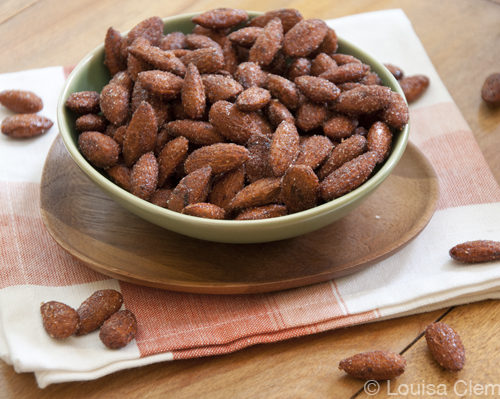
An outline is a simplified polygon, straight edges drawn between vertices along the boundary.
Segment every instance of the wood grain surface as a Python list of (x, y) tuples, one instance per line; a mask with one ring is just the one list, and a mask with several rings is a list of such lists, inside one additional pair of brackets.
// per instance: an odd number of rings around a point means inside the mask
[[(338, 361), (345, 356), (364, 350), (382, 348), (405, 353), (409, 368), (396, 384), (429, 382), (446, 385), (448, 397), (455, 397), (454, 386), (458, 379), (480, 384), (500, 382), (500, 370), (497, 366), (500, 341), (497, 333), (500, 322), (500, 302), (488, 301), (434, 312), (335, 331), (273, 344), (255, 346), (230, 355), (158, 364), (121, 372), (87, 383), (65, 383), (38, 390), (32, 374), (16, 374), (10, 366), (0, 362), (0, 398), (68, 398), (161, 397), (184, 398), (338, 398), (363, 397), (362, 383), (342, 375), (337, 369)], [(260, 11), (283, 7), (296, 7), (307, 17), (332, 18), (361, 12), (392, 8), (402, 8), (408, 16), (442, 79), (471, 128), (496, 178), (500, 182), (500, 109), (487, 108), (480, 100), (480, 90), (483, 80), (489, 73), (500, 70), (500, 37), (499, 32), (500, 0), (365, 0), (338, 2), (326, 0), (255, 0), (251, 1), (179, 0), (144, 2), (128, 0), (82, 0), (71, 2), (60, 0), (16, 1), (4, 0), (0, 2), (0, 47), (3, 54), (0, 73), (52, 65), (73, 65), (92, 48), (102, 41), (106, 29), (111, 25), (120, 30), (127, 30), (143, 18), (153, 15), (167, 16), (185, 12), (199, 11), (221, 6), (229, 6)], [(444, 373), (432, 363), (420, 334), (428, 323), (441, 317), (459, 331), (467, 348), (467, 362), (464, 370), (457, 374)], [(377, 397), (432, 397), (426, 394), (388, 396), (385, 385)], [(495, 397), (469, 391), (465, 397)]]
[[(133, 283), (177, 291), (216, 294), (258, 293), (293, 288), (325, 281), (358, 271), (386, 257), (409, 242), (426, 226), (435, 210), (438, 197), (438, 183), (434, 170), (425, 157), (413, 144), (409, 144), (401, 160), (386, 181), (357, 210), (338, 221), (317, 231), (292, 239), (260, 244), (226, 244), (203, 241), (183, 236), (156, 226), (133, 215), (120, 206), (90, 181), (74, 162), (59, 136), (53, 144), (44, 167), (41, 184), (41, 215), (51, 235), (67, 251), (101, 273)], [(256, 268), (256, 264), (266, 267)]]

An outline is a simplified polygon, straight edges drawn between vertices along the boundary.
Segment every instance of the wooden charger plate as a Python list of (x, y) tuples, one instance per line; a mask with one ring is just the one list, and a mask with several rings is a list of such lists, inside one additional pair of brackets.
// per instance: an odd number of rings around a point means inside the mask
[(50, 149), (43, 172), (41, 188), (41, 213), (47, 229), (60, 246), (93, 269), (112, 277), (137, 284), (183, 292), (223, 294), (260, 293), (297, 287), (325, 281), (358, 271), (388, 256), (407, 243), (425, 227), (434, 212), (438, 196), (438, 183), (434, 170), (423, 154), (411, 143), (393, 172), (372, 195), (353, 212), (342, 219), (324, 228), (300, 237), (276, 242), (259, 244), (227, 244), (202, 241), (171, 232), (138, 218), (113, 201), (84, 175), (70, 157), (59, 136)]

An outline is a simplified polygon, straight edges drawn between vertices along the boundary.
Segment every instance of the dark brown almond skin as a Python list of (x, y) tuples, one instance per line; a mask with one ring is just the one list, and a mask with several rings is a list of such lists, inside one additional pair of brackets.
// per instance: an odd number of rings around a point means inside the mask
[(158, 126), (162, 126), (164, 122), (170, 118), (170, 104), (164, 102), (162, 98), (153, 94), (144, 88), (142, 86), (138, 80), (134, 85), (132, 92), (131, 101), (131, 110), (133, 114), (144, 100), (149, 103), (153, 109), (156, 116), (157, 124)]
[(217, 130), (222, 135), (229, 140), (235, 143), (244, 145), (252, 135), (261, 131), (261, 129), (257, 123), (253, 113), (246, 113), (239, 110), (236, 105), (226, 101), (219, 101), (213, 104), (209, 112), (209, 121)]
[(376, 164), (378, 156), (375, 152), (367, 152), (345, 163), (326, 177), (320, 184), (320, 192), (323, 200), (328, 201), (339, 197), (353, 190), (358, 187), (368, 179), (372, 172)]
[(106, 171), (109, 177), (119, 186), (129, 192), (131, 187), (130, 182), (131, 170), (126, 165), (122, 164), (118, 164), (110, 168)]
[(321, 127), (325, 121), (328, 115), (327, 109), (325, 105), (316, 103), (308, 102), (304, 102), (298, 109), (296, 113), (296, 123), (297, 127), (307, 132)]
[(285, 173), (282, 183), (281, 198), (290, 213), (299, 212), (316, 206), (319, 198), (319, 182), (318, 178), (310, 166), (302, 165), (292, 165)]
[(239, 191), (244, 187), (245, 179), (245, 167), (239, 167), (224, 174), (215, 181), (209, 195), (209, 202), (228, 211), (230, 202)]
[(222, 52), (224, 60), (224, 66), (222, 71), (227, 72), (233, 76), (238, 66), (238, 57), (236, 49), (232, 42), (226, 37), (222, 40), (221, 48), (222, 46)]
[(142, 37), (148, 40), (153, 46), (157, 46), (159, 43), (163, 33), (163, 22), (161, 18), (157, 16), (154, 16), (142, 21), (132, 28), (129, 32), (127, 36), (127, 40), (129, 45), (133, 43), (138, 37)]
[(362, 86), (341, 93), (335, 105), (335, 109), (339, 112), (355, 115), (372, 113), (383, 109), (389, 105), (391, 101), (391, 88), (373, 85), (375, 86)]
[(337, 54), (332, 54), (330, 55), (333, 60), (340, 66), (341, 65), (352, 63), (362, 63), (359, 59), (353, 56), (348, 54), (336, 53)]
[(392, 128), (400, 130), (408, 123), (409, 117), (409, 113), (408, 106), (405, 100), (399, 93), (391, 92), (391, 96), (389, 105), (384, 109), (382, 111), (380, 115), (381, 119)]
[(273, 176), (273, 173), (269, 161), (269, 155), (271, 143), (271, 139), (265, 135), (256, 134), (249, 139), (246, 146), (249, 151), (249, 159), (246, 161), (245, 166), (248, 179), (251, 183), (260, 179)]
[(422, 96), (427, 89), (429, 85), (430, 81), (428, 77), (424, 75), (414, 75), (405, 77), (399, 80), (399, 83), (405, 95), (407, 102), (410, 103), (415, 101)]
[(257, 63), (262, 66), (266, 66), (270, 64), (278, 51), (281, 48), (283, 40), (283, 27), (279, 18), (275, 18), (268, 22), (264, 28), (262, 33), (259, 35), (250, 49), (248, 61)]
[(493, 106), (500, 105), (500, 73), (493, 73), (486, 78), (483, 84), (481, 92), (482, 99), (488, 104)]
[(0, 104), (12, 111), (18, 113), (35, 113), (43, 109), (43, 102), (41, 98), (34, 93), (30, 91), (18, 90), (5, 90), (0, 92)]
[(55, 301), (51, 301), (42, 303), (40, 309), (43, 325), (45, 330), (50, 337), (57, 339), (63, 339), (72, 335), (77, 331), (79, 324), (79, 317), (77, 312), (71, 307), (63, 303)]
[[(122, 126), (115, 128), (115, 130), (113, 133), (112, 137), (119, 145), (121, 149), (123, 147), (123, 143), (127, 129), (127, 125), (122, 125)], [(113, 126), (114, 128), (114, 124), (109, 126)]]
[(267, 25), (268, 22), (275, 18), (279, 18), (282, 23), (284, 32), (287, 32), (294, 26), (303, 19), (302, 15), (298, 10), (294, 9), (278, 9), (276, 10), (269, 11), (262, 15), (254, 18), (249, 22), (249, 26), (263, 27)]
[(254, 86), (243, 91), (238, 97), (236, 101), (236, 106), (242, 111), (249, 112), (256, 111), (263, 108), (268, 104), (271, 99), (271, 95), (268, 90), (258, 87)]
[(282, 121), (287, 121), (291, 123), (295, 123), (295, 119), (292, 113), (288, 109), (288, 108), (276, 99), (272, 99), (269, 104), (266, 110), (266, 114), (273, 127), (277, 127)]
[(216, 8), (196, 16), (192, 18), (192, 22), (200, 25), (206, 28), (214, 29), (229, 28), (237, 25), (248, 20), (248, 14), (243, 10), (228, 8)]
[(2, 133), (13, 138), (21, 138), (23, 139), (38, 136), (48, 131), (52, 127), (53, 123), (51, 120), (43, 116), (36, 114), (18, 114), (7, 117), (2, 121), (1, 128)]
[(277, 202), (279, 198), (281, 189), (281, 178), (263, 178), (248, 185), (238, 192), (231, 201), (229, 205), (229, 209), (240, 209), (249, 208), (257, 206), (266, 205)]
[(288, 66), (287, 76), (289, 80), (294, 81), (298, 77), (303, 76), (307, 76), (311, 74), (311, 61), (307, 58), (300, 57), (293, 60), (289, 67)]
[(100, 110), (99, 102), (100, 104), (100, 96), (98, 92), (92, 91), (84, 91), (80, 92), (76, 92), (69, 95), (65, 102), (65, 106), (72, 111), (78, 114), (98, 113)]
[(355, 158), (365, 152), (366, 148), (366, 143), (367, 141), (365, 137), (357, 134), (354, 135), (343, 141), (334, 148), (327, 159), (318, 171), (318, 177), (322, 180), (345, 163)]
[(183, 77), (186, 71), (186, 67), (179, 58), (178, 58), (171, 52), (162, 50), (156, 46), (152, 46), (145, 38), (139, 37), (128, 49), (129, 53), (150, 65), (151, 65), (152, 69), (156, 69), (170, 72), (176, 75)]
[(147, 152), (154, 150), (156, 144), (157, 132), (158, 128), (155, 114), (153, 109), (149, 103), (143, 101), (134, 113), (126, 131), (122, 149), (125, 162), (127, 166), (131, 167), (140, 156)]
[(165, 208), (167, 208), (168, 201), (171, 195), (172, 191), (171, 189), (157, 189), (153, 194), (150, 199), (150, 202), (158, 206)]
[(325, 159), (329, 156), (334, 146), (333, 144), (327, 137), (318, 135), (314, 135), (306, 138), (301, 142), (300, 146), (300, 150), (294, 165), (303, 165), (311, 167), (313, 169), (315, 169), (323, 163)]
[(240, 212), (235, 218), (235, 220), (256, 220), (272, 218), (281, 216), (285, 216), (288, 212), (286, 206), (282, 205), (274, 204), (257, 207), (254, 207), (246, 209)]
[(329, 27), (326, 35), (319, 47), (317, 51), (319, 53), (321, 53), (332, 54), (336, 52), (338, 47), (338, 39), (335, 30)]
[(358, 123), (357, 120), (343, 115), (336, 115), (331, 118), (325, 122), (323, 126), (323, 130), (326, 136), (327, 136), (333, 140), (339, 140), (351, 136)]
[(139, 73), (144, 71), (151, 70), (152, 68), (148, 63), (130, 53), (127, 53), (127, 72), (131, 78), (134, 82), (136, 81)]
[(263, 71), (258, 64), (251, 62), (244, 62), (239, 64), (234, 74), (235, 79), (246, 89), (253, 86), (264, 87), (267, 81), (267, 73)]
[(450, 249), (449, 254), (455, 260), (464, 263), (476, 263), (500, 260), (500, 241), (482, 240), (477, 240), (475, 241), (470, 241), (459, 244)]
[(389, 127), (383, 122), (377, 120), (370, 128), (367, 135), (367, 151), (375, 151), (378, 155), (378, 163), (383, 162), (387, 157), (391, 149), (392, 137), (392, 133)]
[(169, 72), (157, 70), (152, 70), (138, 73), (137, 81), (147, 90), (166, 99), (172, 99), (179, 95), (181, 91), (183, 83), (183, 79)]
[(80, 150), (86, 159), (93, 165), (99, 168), (107, 169), (117, 164), (120, 152), (120, 148), (114, 139), (99, 132), (87, 131), (79, 135), (78, 140), (78, 145)]
[(221, 50), (213, 47), (208, 48), (204, 48), (195, 50), (181, 57), (181, 61), (186, 65), (193, 63), (198, 69), (201, 74), (214, 73), (224, 68), (225, 63), (224, 56)]
[(161, 38), (159, 46), (162, 50), (168, 50), (183, 49), (187, 47), (186, 35), (182, 32), (170, 32)]
[(385, 351), (375, 351), (369, 352), (360, 353), (345, 359), (339, 363), (339, 369), (343, 370), (350, 376), (364, 380), (389, 380), (401, 375), (405, 371), (406, 361), (402, 356), (396, 353)]
[(223, 100), (228, 100), (234, 98), (243, 91), (243, 86), (231, 77), (215, 74), (206, 74), (201, 76), (204, 86), (208, 101), (212, 103)]
[(118, 311), (123, 303), (123, 297), (118, 291), (110, 289), (106, 289), (104, 290), (99, 290), (95, 292), (81, 304), (77, 310), (80, 320), (79, 328), (76, 333), (77, 336), (85, 335), (97, 329), (113, 314)]
[(206, 98), (204, 85), (200, 73), (194, 64), (190, 63), (187, 68), (186, 75), (185, 75), (181, 91), (181, 99), (184, 111), (191, 119), (200, 119), (205, 115)]
[(262, 33), (263, 29), (262, 27), (246, 27), (235, 31), (228, 35), (228, 39), (235, 44), (241, 46), (249, 48), (253, 45), (259, 35)]
[(202, 202), (203, 203), (199, 203), (191, 204), (185, 207), (181, 212), (181, 213), (192, 216), (211, 219), (217, 219), (221, 220), (225, 218), (226, 213), (224, 209), (216, 205), (210, 203), (206, 203)]
[(169, 176), (173, 174), (178, 165), (182, 163), (186, 157), (188, 150), (188, 141), (185, 137), (181, 136), (166, 143), (158, 156), (159, 170), (158, 186), (162, 187)]
[(158, 179), (159, 169), (157, 160), (153, 152), (148, 152), (140, 157), (132, 168), (131, 175), (131, 188), (130, 192), (134, 195), (145, 200), (149, 200), (154, 193), (158, 185)]
[(309, 19), (307, 20), (303, 20), (298, 23), (286, 33), (283, 43), (283, 49), (286, 55), (294, 57), (306, 57), (317, 49), (323, 41), (328, 31), (328, 28), (324, 21), (317, 19)]
[(340, 83), (358, 81), (364, 77), (368, 73), (370, 68), (368, 65), (357, 62), (343, 64), (335, 68), (329, 69), (319, 75), (320, 77), (330, 81), (334, 83)]
[(284, 77), (272, 74), (269, 74), (267, 81), (267, 88), (275, 98), (276, 98), (288, 108), (294, 110), (298, 107), (299, 103), (299, 91), (296, 85), (292, 82)]
[(99, 337), (102, 343), (107, 347), (111, 349), (119, 349), (124, 347), (135, 338), (137, 331), (137, 322), (134, 314), (128, 310), (123, 310), (115, 313), (104, 322), (99, 333)]
[(465, 361), (465, 350), (460, 337), (453, 328), (442, 322), (435, 322), (426, 327), (425, 334), (427, 345), (433, 357), (439, 365), (448, 370), (453, 371), (459, 371), (464, 367)]
[(107, 31), (105, 38), (104, 45), (104, 52), (105, 54), (104, 63), (107, 67), (111, 75), (113, 76), (120, 71), (126, 69), (126, 60), (122, 53), (122, 48), (124, 44), (125, 39), (121, 36), (120, 32), (111, 27)]
[(384, 65), (394, 77), (398, 80), (402, 79), (404, 76), (404, 71), (399, 67), (392, 64), (386, 63)]
[(339, 96), (341, 92), (339, 88), (333, 83), (325, 79), (319, 77), (311, 76), (301, 76), (295, 79), (295, 83), (304, 95), (308, 97), (311, 101), (321, 103), (335, 101)]
[(187, 206), (194, 203), (205, 202), (208, 196), (208, 194), (212, 172), (211, 168), (207, 166), (194, 171), (183, 178), (173, 190), (168, 202), (168, 209), (173, 211), (180, 212)]
[(130, 94), (127, 88), (121, 85), (109, 83), (102, 89), (100, 99), (100, 107), (102, 112), (108, 121), (117, 126), (121, 125), (126, 121), (129, 116), (130, 108)]
[(273, 136), (270, 148), (269, 159), (270, 165), (275, 176), (282, 176), (293, 162), (294, 162), (299, 152), (299, 135), (296, 128), (292, 123), (285, 121), (280, 123)]
[(193, 33), (186, 35), (186, 40), (187, 46), (191, 49), (195, 49), (215, 47), (216, 48), (221, 49), (221, 48), (220, 44), (213, 40), (209, 37), (204, 35)]
[(76, 130), (81, 132), (88, 131), (93, 131), (104, 132), (107, 126), (106, 119), (102, 116), (94, 114), (87, 114), (83, 115), (76, 119), (75, 126)]
[(327, 71), (331, 69), (337, 69), (337, 63), (328, 55), (324, 53), (319, 53), (312, 62), (311, 67), (311, 75), (318, 76)]
[(198, 145), (210, 145), (222, 142), (225, 140), (209, 122), (197, 121), (186, 119), (184, 120), (177, 120), (169, 122), (164, 126), (169, 135), (174, 137), (183, 136), (187, 138), (192, 143)]
[(231, 143), (219, 143), (208, 146), (205, 146), (194, 151), (188, 156), (184, 164), (184, 168), (187, 175), (198, 169), (206, 166), (210, 166), (214, 174), (224, 173), (243, 165), (248, 158), (249, 154), (248, 150), (243, 146)]

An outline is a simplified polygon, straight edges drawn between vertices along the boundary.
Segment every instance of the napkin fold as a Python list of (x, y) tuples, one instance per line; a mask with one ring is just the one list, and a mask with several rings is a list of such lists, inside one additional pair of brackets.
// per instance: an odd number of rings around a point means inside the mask
[[(44, 228), (39, 211), (39, 186), (42, 167), (50, 145), (57, 134), (57, 126), (37, 139), (17, 141), (0, 134), (0, 358), (14, 367), (17, 372), (34, 372), (40, 388), (56, 382), (94, 379), (119, 370), (162, 361), (227, 353), (258, 343), (272, 342), (347, 326), (416, 313), (489, 298), (500, 298), (500, 261), (471, 266), (457, 264), (450, 259), (446, 251), (457, 243), (473, 239), (498, 239), (500, 232), (500, 188), (488, 167), (473, 135), (440, 79), (405, 14), (400, 10), (388, 10), (351, 16), (328, 21), (338, 34), (371, 53), (375, 58), (401, 66), (408, 75), (420, 73), (430, 76), (431, 84), (425, 95), (410, 107), (411, 129), (410, 140), (422, 150), (436, 170), (441, 190), (437, 210), (429, 224), (417, 238), (389, 258), (353, 275), (311, 286), (267, 294), (225, 296), (185, 294), (138, 286), (114, 280), (93, 271), (58, 247)], [(122, 291), (125, 307), (137, 314), (139, 330), (135, 341), (119, 351), (108, 350), (99, 340), (97, 332), (61, 341), (51, 340), (44, 331), (40, 320), (39, 303), (49, 300), (57, 300), (76, 307), (93, 292), (104, 287)], [(45, 106), (41, 113), (55, 121), (57, 98), (65, 78), (62, 66), (0, 75), (0, 90), (14, 88), (31, 90), (42, 96)], [(10, 113), (1, 107), (0, 120)]]

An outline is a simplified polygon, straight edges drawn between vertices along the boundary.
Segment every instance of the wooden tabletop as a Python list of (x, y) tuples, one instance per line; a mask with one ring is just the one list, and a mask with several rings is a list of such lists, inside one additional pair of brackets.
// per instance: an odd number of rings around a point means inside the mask
[[(479, 303), (334, 331), (273, 344), (259, 345), (225, 356), (162, 363), (116, 373), (94, 381), (52, 385), (43, 390), (38, 389), (32, 374), (16, 374), (10, 366), (0, 361), (0, 398), (80, 398), (141, 397), (214, 398), (364, 398), (363, 383), (345, 376), (336, 368), (340, 359), (361, 351), (383, 349), (403, 353), (409, 365), (405, 374), (390, 385), (382, 384), (378, 397), (458, 397), (465, 392), (467, 397), (494, 397), (485, 393), (486, 384), (500, 384), (500, 370), (497, 366), (500, 340), (497, 330), (500, 324), (500, 301), (487, 301)], [(500, 72), (500, 0), (360, 0), (356, 1), (304, 0), (240, 0), (236, 1), (194, 0), (145, 1), (127, 0), (0, 0), (0, 47), (2, 54), (0, 73), (47, 66), (76, 64), (87, 52), (101, 42), (108, 27), (112, 26), (119, 30), (127, 30), (141, 20), (153, 15), (166, 16), (224, 6), (261, 11), (285, 7), (298, 8), (305, 17), (328, 19), (361, 12), (392, 8), (402, 8), (408, 16), (441, 77), (471, 128), (496, 178), (500, 183), (500, 109), (489, 108), (480, 101), (480, 89), (485, 77), (492, 72)], [(467, 350), (467, 361), (464, 370), (456, 374), (443, 371), (430, 360), (422, 333), (427, 324), (440, 318), (460, 332)], [(434, 385), (447, 395), (410, 393), (409, 388), (418, 389), (419, 384)]]

